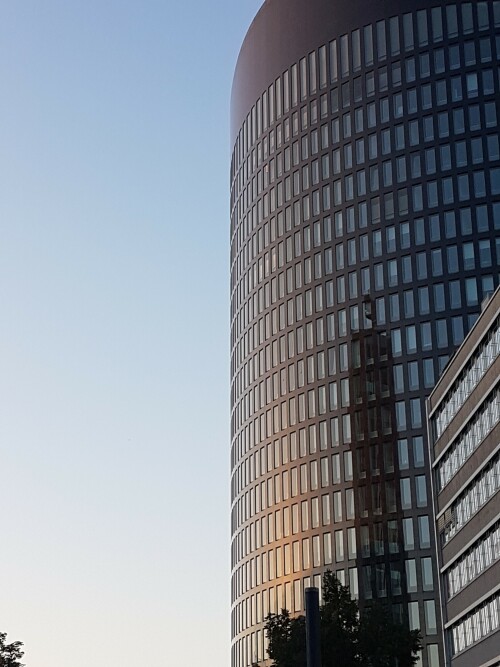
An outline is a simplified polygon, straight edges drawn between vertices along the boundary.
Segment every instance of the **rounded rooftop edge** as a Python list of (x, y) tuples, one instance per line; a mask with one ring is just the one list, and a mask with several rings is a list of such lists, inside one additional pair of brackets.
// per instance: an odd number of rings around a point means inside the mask
[(248, 29), (238, 56), (231, 93), (231, 123), (230, 138), (232, 147), (242, 124), (252, 106), (266, 88), (293, 63), (316, 48), (319, 43), (325, 43), (351, 30), (355, 26), (363, 26), (392, 15), (399, 15), (438, 4), (442, 6), (456, 4), (456, 0), (443, 0), (433, 3), (428, 0), (265, 0)]

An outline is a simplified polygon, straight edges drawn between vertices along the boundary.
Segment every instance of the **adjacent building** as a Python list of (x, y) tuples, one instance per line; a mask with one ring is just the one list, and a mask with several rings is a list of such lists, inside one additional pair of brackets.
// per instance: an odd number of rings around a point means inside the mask
[(433, 472), (438, 558), (441, 575), (441, 605), (443, 610), (447, 663), (453, 667), (476, 667), (500, 665), (500, 381), (500, 288), (485, 305), (484, 311), (447, 367), (429, 399), (429, 434)]
[(500, 5), (499, 1), (397, 0), (266, 0), (247, 33), (236, 66), (231, 105), (231, 382), (232, 666), (243, 667), (266, 660), (263, 618), (283, 607), (302, 614), (304, 587), (321, 584), (322, 572), (332, 568), (363, 606), (378, 598), (389, 601), (395, 616), (424, 635), (423, 667), (443, 667), (425, 402), (444, 366), (476, 321), (483, 297), (497, 287), (500, 255), (500, 178), (499, 113)]

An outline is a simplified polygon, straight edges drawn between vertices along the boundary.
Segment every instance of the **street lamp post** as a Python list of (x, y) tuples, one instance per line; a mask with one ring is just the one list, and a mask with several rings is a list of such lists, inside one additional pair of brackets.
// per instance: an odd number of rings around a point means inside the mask
[(319, 589), (315, 587), (310, 587), (305, 590), (306, 624), (306, 645), (307, 667), (321, 667), (320, 625), (319, 598)]

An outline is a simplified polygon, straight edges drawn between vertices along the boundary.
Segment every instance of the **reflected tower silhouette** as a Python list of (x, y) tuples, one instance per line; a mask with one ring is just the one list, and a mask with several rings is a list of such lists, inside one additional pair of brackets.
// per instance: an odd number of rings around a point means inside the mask
[(391, 350), (391, 344), (385, 329), (378, 328), (375, 319), (374, 304), (368, 296), (363, 303), (363, 327), (357, 332), (353, 332), (351, 339), (350, 380), (352, 437), (353, 485), (356, 508), (355, 516), (356, 538), (360, 548), (357, 553), (357, 567), (360, 583), (360, 607), (374, 599), (384, 602), (391, 598), (393, 614), (400, 622), (407, 622), (408, 589), (406, 580), (405, 563), (407, 555), (404, 548), (403, 529), (403, 516), (400, 489), (400, 478), (396, 416), (396, 395), (394, 391), (393, 372), (394, 361)]

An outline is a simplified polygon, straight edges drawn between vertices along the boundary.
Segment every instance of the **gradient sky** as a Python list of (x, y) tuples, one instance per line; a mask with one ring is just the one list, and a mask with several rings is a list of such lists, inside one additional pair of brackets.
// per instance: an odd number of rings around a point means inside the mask
[(229, 171), (229, 103), (232, 75), (240, 44), (261, 0), (173, 2), (169, 0), (2, 0), (0, 7), (0, 405), (0, 630), (25, 643), (27, 667), (128, 667), (150, 663), (156, 667), (220, 667), (229, 664), (229, 293), (228, 289)]

